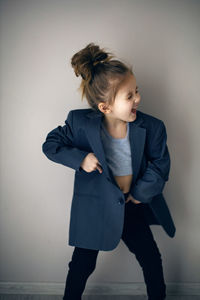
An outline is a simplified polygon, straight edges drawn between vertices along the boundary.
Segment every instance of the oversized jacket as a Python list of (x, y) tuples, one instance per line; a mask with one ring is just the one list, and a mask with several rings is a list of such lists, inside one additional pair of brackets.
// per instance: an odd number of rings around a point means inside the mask
[[(118, 244), (122, 234), (124, 218), (125, 204), (125, 200), (123, 192), (119, 187), (107, 163), (100, 133), (103, 114), (99, 111), (97, 112), (90, 108), (84, 109), (76, 109), (69, 111), (64, 126), (58, 126), (47, 134), (46, 139), (42, 145), (42, 152), (53, 162), (58, 163), (75, 170), (73, 191), (70, 214), (69, 231), (69, 235), (68, 244), (72, 246), (107, 251), (114, 249)], [(132, 158), (132, 163), (133, 177), (130, 189), (130, 192), (135, 199), (145, 204), (144, 209), (146, 219), (149, 225), (161, 225), (169, 237), (174, 237), (176, 229), (170, 212), (163, 195), (163, 191), (166, 181), (168, 181), (171, 162), (167, 144), (167, 137), (166, 128), (163, 121), (137, 109), (137, 115), (135, 120), (129, 123), (129, 135)], [(86, 155), (92, 151), (102, 166), (103, 171), (101, 174), (97, 169), (91, 172), (87, 172), (82, 169), (81, 164)]]

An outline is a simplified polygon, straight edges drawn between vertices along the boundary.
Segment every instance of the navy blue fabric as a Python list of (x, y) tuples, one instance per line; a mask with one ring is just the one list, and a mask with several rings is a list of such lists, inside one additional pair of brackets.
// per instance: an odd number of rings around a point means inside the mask
[[(161, 300), (166, 298), (166, 287), (163, 270), (161, 254), (148, 224), (147, 223), (144, 216), (141, 204), (135, 204), (130, 201), (125, 204), (125, 210), (123, 230), (121, 239), (125, 244), (130, 252), (134, 255), (133, 259), (136, 258), (142, 270), (148, 296), (148, 300)], [(71, 260), (68, 264), (68, 267), (63, 300), (81, 300), (81, 297), (85, 289), (86, 284), (89, 277), (94, 271), (96, 267), (97, 258), (100, 250), (97, 250), (75, 247), (72, 256)], [(125, 199), (126, 199), (129, 193), (124, 193)]]
[[(42, 145), (42, 149), (47, 158), (54, 162), (75, 170), (74, 183), (70, 215), (69, 234), (68, 245), (89, 249), (109, 251), (117, 247), (122, 235), (125, 210), (125, 196), (119, 187), (112, 173), (107, 164), (103, 147), (100, 135), (100, 130), (103, 114), (99, 112), (96, 112), (90, 109), (77, 109), (69, 111), (66, 121), (64, 126), (58, 126), (47, 134), (46, 139)], [(169, 236), (173, 238), (176, 229), (170, 211), (163, 195), (163, 190), (166, 182), (168, 181), (170, 168), (170, 158), (168, 148), (166, 143), (167, 139), (166, 129), (164, 123), (159, 119), (144, 113), (138, 110), (136, 120), (129, 123), (129, 135), (132, 158), (133, 179), (130, 188), (130, 193), (134, 198), (142, 203), (138, 204), (145, 215), (145, 219), (149, 225), (160, 225)], [(97, 169), (91, 172), (87, 172), (81, 168), (81, 164), (84, 158), (91, 152), (95, 154), (104, 172), (100, 173)], [(71, 202), (71, 198), (67, 195), (66, 200)]]

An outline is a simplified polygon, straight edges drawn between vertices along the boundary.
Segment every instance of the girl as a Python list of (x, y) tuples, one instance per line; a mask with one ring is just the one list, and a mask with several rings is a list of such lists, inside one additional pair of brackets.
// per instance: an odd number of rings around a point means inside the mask
[(175, 227), (162, 192), (170, 171), (170, 158), (166, 142), (167, 138), (166, 129), (163, 121), (150, 115), (137, 110), (141, 99), (132, 69), (118, 60), (113, 60), (113, 55), (91, 42), (83, 49), (72, 56), (71, 63), (77, 77), (81, 74), (82, 80), (80, 88), (90, 107), (86, 109), (76, 109), (69, 112), (64, 126), (59, 126), (49, 132), (42, 146), (43, 153), (52, 161), (62, 164), (75, 170), (75, 177), (70, 219), (69, 234), (69, 245), (74, 246), (74, 249), (67, 276), (63, 300), (80, 300), (85, 288), (87, 280), (95, 269), (97, 257), (100, 250), (109, 251), (115, 248), (121, 239), (136, 258), (142, 269), (148, 297), (149, 300), (166, 299), (166, 287), (164, 279), (161, 255), (150, 228), (151, 224), (161, 225), (169, 236), (173, 237), (175, 233)]

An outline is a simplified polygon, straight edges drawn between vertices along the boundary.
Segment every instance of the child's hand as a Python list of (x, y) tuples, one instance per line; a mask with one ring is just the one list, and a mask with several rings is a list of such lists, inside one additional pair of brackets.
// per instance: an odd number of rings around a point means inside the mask
[(129, 194), (125, 202), (126, 203), (130, 201), (131, 201), (136, 204), (142, 203), (141, 202), (133, 198), (131, 194), (129, 192)]
[(98, 170), (100, 174), (101, 173), (103, 172), (101, 165), (98, 160), (94, 154), (95, 153), (89, 153), (83, 160), (81, 166), (83, 170), (87, 172), (91, 172), (97, 170)]

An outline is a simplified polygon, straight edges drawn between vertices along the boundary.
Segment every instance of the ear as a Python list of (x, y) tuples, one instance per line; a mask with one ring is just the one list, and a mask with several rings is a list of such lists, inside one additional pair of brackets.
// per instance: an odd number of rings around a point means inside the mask
[(98, 108), (102, 113), (106, 114), (111, 112), (110, 107), (109, 109), (109, 105), (105, 104), (107, 103), (101, 102), (98, 104)]

